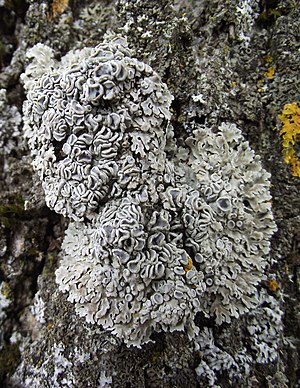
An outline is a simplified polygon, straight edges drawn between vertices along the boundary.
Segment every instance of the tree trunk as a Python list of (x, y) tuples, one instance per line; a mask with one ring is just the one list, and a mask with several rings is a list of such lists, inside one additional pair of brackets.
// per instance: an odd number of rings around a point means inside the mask
[[(298, 347), (299, 343), (300, 241), (299, 193), (300, 177), (299, 160), (300, 108), (300, 1), (235, 0), (222, 2), (218, 0), (164, 0), (156, 1), (136, 0), (102, 1), (52, 0), (0, 0), (0, 197), (0, 385), (7, 387), (208, 387), (295, 387), (300, 384)], [(74, 306), (58, 288), (55, 273), (64, 255), (61, 246), (69, 220), (47, 208), (41, 183), (31, 164), (32, 158), (24, 134), (22, 106), (27, 97), (21, 77), (31, 60), (25, 55), (36, 43), (42, 43), (52, 48), (57, 61), (71, 50), (93, 47), (102, 42), (108, 32), (126, 38), (134, 57), (151, 66), (173, 94), (171, 123), (176, 144), (183, 147), (195, 128), (217, 128), (223, 123), (236, 124), (251, 147), (261, 158), (263, 167), (271, 173), (272, 208), (278, 230), (271, 239), (270, 264), (257, 287), (261, 303), (227, 323), (217, 324), (213, 318), (198, 313), (194, 319), (200, 333), (192, 339), (183, 331), (154, 331), (150, 342), (140, 347), (127, 346), (122, 339), (99, 325), (89, 323), (75, 312)], [(294, 156), (288, 160), (281, 129), (294, 130), (293, 144), (289, 142), (289, 150)], [(284, 115), (284, 106), (294, 103), (294, 113)]]

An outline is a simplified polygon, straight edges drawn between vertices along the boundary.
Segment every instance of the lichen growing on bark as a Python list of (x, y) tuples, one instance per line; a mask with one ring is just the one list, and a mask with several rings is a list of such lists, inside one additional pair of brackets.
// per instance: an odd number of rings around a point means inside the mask
[[(186, 158), (185, 143), (195, 129), (218, 128), (222, 122), (235, 122), (254, 151), (261, 155), (264, 167), (272, 173), (272, 204), (279, 230), (273, 239), (270, 264), (277, 259), (277, 264), (267, 270), (267, 277), (257, 288), (258, 295), (265, 295), (266, 303), (238, 320), (232, 319), (230, 324), (215, 325), (210, 318), (197, 313), (195, 321), (199, 328), (208, 328), (208, 335), (201, 341), (202, 347), (210, 340), (203, 357), (183, 333), (153, 333), (155, 343), (147, 344), (141, 350), (127, 349), (113, 336), (88, 324), (74, 313), (74, 308), (56, 288), (54, 273), (58, 265), (58, 256), (66, 225), (64, 219), (46, 209), (41, 188), (30, 171), (30, 157), (21, 144), (19, 135), (9, 137), (14, 124), (11, 119), (2, 128), (0, 138), (10, 143), (10, 150), (0, 157), (0, 197), (5, 206), (20, 194), (24, 200), (24, 212), (13, 214), (14, 223), (10, 228), (0, 227), (1, 280), (9, 284), (12, 295), (11, 304), (4, 309), (2, 346), (7, 347), (14, 343), (20, 348), (21, 362), (14, 375), (1, 374), (1, 383), (8, 386), (26, 386), (26, 378), (29, 385), (45, 386), (51, 381), (54, 385), (73, 384), (77, 387), (108, 385), (115, 387), (131, 386), (206, 387), (212, 375), (216, 385), (225, 388), (232, 385), (233, 370), (238, 370), (236, 384), (242, 387), (270, 385), (284, 387), (298, 384), (299, 357), (293, 341), (300, 329), (297, 317), (299, 284), (299, 179), (293, 177), (283, 161), (279, 136), (273, 129), (285, 103), (299, 101), (299, 9), (297, 2), (281, 0), (273, 2), (258, 1), (181, 0), (154, 2), (144, 0), (122, 1), (74, 1), (61, 13), (50, 19), (52, 2), (29, 0), (25, 2), (0, 2), (0, 24), (2, 48), (0, 86), (6, 93), (5, 113), (13, 112), (14, 106), (21, 112), (21, 105), (25, 97), (18, 77), (28, 63), (24, 53), (37, 43), (46, 44), (54, 50), (56, 61), (71, 50), (97, 46), (108, 28), (125, 35), (135, 57), (151, 66), (162, 78), (175, 98), (171, 106), (174, 140), (165, 148), (170, 157)], [(264, 357), (264, 347), (257, 349), (264, 342), (274, 358), (271, 363), (260, 364)], [(195, 368), (208, 364), (207, 374), (196, 375)], [(188, 258), (182, 269), (187, 274), (194, 269)], [(219, 361), (232, 359), (235, 354), (237, 359), (229, 365)], [(218, 358), (209, 357), (214, 345)], [(256, 320), (266, 329), (257, 332)], [(278, 308), (283, 309), (285, 315), (279, 318)], [(284, 323), (283, 338), (278, 327)], [(275, 278), (279, 288), (269, 283)], [(253, 344), (248, 327), (253, 334)]]

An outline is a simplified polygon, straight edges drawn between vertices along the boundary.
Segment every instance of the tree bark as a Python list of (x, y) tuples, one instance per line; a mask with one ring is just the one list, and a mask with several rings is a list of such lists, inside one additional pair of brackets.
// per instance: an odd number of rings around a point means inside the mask
[[(300, 253), (299, 178), (292, 175), (290, 167), (283, 160), (280, 116), (285, 104), (300, 103), (300, 1), (235, 0), (222, 2), (218, 0), (167, 0), (155, 1), (139, 0), (99, 1), (37, 0), (0, 0), (0, 218), (0, 385), (8, 387), (173, 387), (271, 387), (295, 387), (300, 384), (299, 365), (299, 331)], [(61, 254), (61, 245), (68, 221), (47, 208), (41, 183), (32, 170), (30, 153), (23, 136), (22, 105), (26, 97), (20, 77), (28, 63), (26, 52), (37, 43), (44, 43), (53, 49), (58, 60), (70, 50), (98, 45), (109, 30), (126, 38), (136, 58), (150, 65), (167, 85), (173, 96), (171, 121), (178, 144), (183, 144), (196, 125), (215, 127), (224, 122), (236, 124), (257, 154), (261, 156), (264, 168), (271, 173), (272, 207), (278, 229), (272, 240), (271, 256), (273, 261), (259, 287), (272, 299), (268, 328), (276, 321), (274, 343), (262, 342), (262, 351), (250, 346), (249, 323), (258, 318), (255, 311), (221, 326), (203, 317), (197, 317), (197, 324), (212, 342), (215, 350), (214, 359), (205, 358), (205, 349), (195, 345), (184, 332), (154, 333), (152, 342), (139, 349), (126, 347), (122, 341), (100, 327), (88, 324), (75, 314), (74, 307), (58, 289), (54, 276)], [(268, 362), (260, 362), (258, 354), (268, 348)]]

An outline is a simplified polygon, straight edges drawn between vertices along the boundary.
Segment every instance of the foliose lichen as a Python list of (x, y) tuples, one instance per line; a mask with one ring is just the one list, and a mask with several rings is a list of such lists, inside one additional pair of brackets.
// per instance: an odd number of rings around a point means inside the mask
[[(216, 336), (213, 329), (208, 327), (204, 327), (199, 335), (194, 339), (195, 349), (201, 356), (199, 364), (196, 368), (196, 372), (201, 380), (206, 382), (207, 386), (214, 387), (221, 387), (218, 383), (222, 374), (226, 373), (234, 386), (246, 386), (254, 364), (266, 364), (275, 363), (278, 355), (278, 348), (283, 332), (282, 314), (279, 301), (269, 295), (265, 289), (257, 291), (256, 296), (259, 301), (257, 307), (243, 317), (246, 329), (246, 333), (240, 334), (241, 338), (233, 345), (230, 341), (230, 349), (223, 343), (217, 343)], [(222, 336), (227, 336), (226, 327)]]
[(31, 313), (35, 316), (36, 320), (41, 324), (43, 324), (46, 322), (45, 317), (45, 304), (40, 294), (40, 291), (39, 291), (35, 294), (34, 298), (34, 302), (30, 309)]
[(266, 292), (263, 288), (258, 295), (259, 304), (256, 309), (249, 313), (246, 318), (247, 324), (247, 329), (250, 335), (249, 338), (250, 347), (254, 354), (254, 361), (262, 364), (266, 364), (275, 361), (278, 355), (278, 351), (280, 339), (283, 335), (283, 313), (277, 300)]
[[(8, 105), (6, 89), (0, 89), (0, 142), (1, 154), (9, 155), (16, 145), (22, 137), (20, 132), (21, 116), (17, 108), (17, 107)], [(18, 145), (21, 146), (21, 144)]]
[[(170, 118), (169, 108), (171, 96), (166, 87), (149, 66), (130, 57), (130, 51), (118, 38), (112, 42), (100, 45), (95, 48), (72, 52), (63, 58), (61, 66), (55, 66), (51, 49), (41, 44), (36, 45), (27, 55), (37, 58), (28, 68), (23, 79), (28, 90), (27, 99), (24, 105), (25, 123), (25, 133), (35, 157), (34, 165), (42, 180), (48, 206), (60, 213), (76, 220), (92, 216), (99, 206), (126, 189), (132, 190), (144, 184), (157, 173), (164, 170), (165, 128)], [(53, 69), (45, 72), (45, 66)]]
[(172, 96), (156, 72), (148, 65), (134, 58), (125, 40), (119, 37), (107, 37), (103, 43), (95, 47), (70, 52), (59, 62), (55, 61), (52, 50), (40, 44), (29, 50), (30, 63), (23, 77), (27, 98), (24, 107), (25, 136), (32, 151), (34, 167), (41, 179), (48, 206), (71, 220), (63, 244), (63, 256), (56, 274), (56, 280), (61, 291), (68, 293), (68, 300), (75, 304), (75, 311), (92, 324), (99, 324), (124, 340), (127, 345), (139, 346), (150, 341), (153, 331), (186, 331), (191, 339), (200, 332), (194, 321), (197, 312), (214, 318), (217, 324), (228, 322), (255, 307), (259, 302), (256, 289), (268, 264), (270, 238), (276, 229), (271, 210), (269, 187), (269, 175), (262, 167), (260, 161), (243, 138), (240, 130), (233, 124), (224, 124), (212, 129), (196, 125), (185, 146), (177, 147), (173, 137), (170, 109)]
[(260, 5), (256, 1), (250, 0), (244, 1), (239, 1), (237, 5), (235, 14), (237, 17), (236, 24), (237, 32), (237, 36), (242, 45), (247, 48), (249, 46), (251, 38), (251, 33), (253, 30), (253, 26), (255, 21), (259, 14), (258, 10)]
[(199, 364), (196, 368), (196, 373), (201, 379), (206, 381), (207, 386), (212, 387), (220, 387), (217, 383), (219, 379), (218, 378), (221, 373), (227, 373), (231, 381), (238, 385), (241, 381), (242, 377), (248, 376), (250, 371), (250, 366), (252, 361), (251, 357), (247, 352), (246, 347), (241, 348), (233, 355), (228, 352), (217, 345), (215, 341), (212, 328), (204, 327), (200, 335), (195, 339), (195, 350), (201, 354), (201, 360)]

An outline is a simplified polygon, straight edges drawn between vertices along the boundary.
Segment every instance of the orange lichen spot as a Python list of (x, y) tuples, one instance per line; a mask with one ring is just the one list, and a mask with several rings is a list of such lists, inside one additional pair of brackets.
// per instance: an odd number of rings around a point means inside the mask
[(54, 19), (56, 16), (61, 14), (68, 8), (69, 4), (69, 0), (53, 0), (52, 6), (51, 7), (51, 11), (50, 20)]
[(187, 272), (191, 270), (193, 266), (193, 262), (191, 258), (190, 257), (188, 258), (188, 262), (185, 266), (184, 264), (184, 268), (185, 272)]
[(54, 326), (55, 325), (51, 322), (50, 321), (47, 325), (47, 327), (50, 331)]
[(292, 174), (294, 176), (300, 177), (300, 161), (297, 155), (295, 147), (299, 146), (300, 134), (300, 109), (295, 101), (294, 103), (284, 105), (284, 107), (281, 115), (278, 116), (281, 121), (283, 125), (280, 134), (282, 137), (282, 142), (284, 162), (291, 166)]
[(270, 80), (273, 80), (274, 79), (276, 70), (275, 67), (271, 66), (270, 66), (266, 72), (265, 71), (264, 76)]
[(276, 293), (280, 288), (279, 284), (278, 283), (275, 279), (270, 279), (267, 281), (267, 285), (270, 291), (274, 293)]

